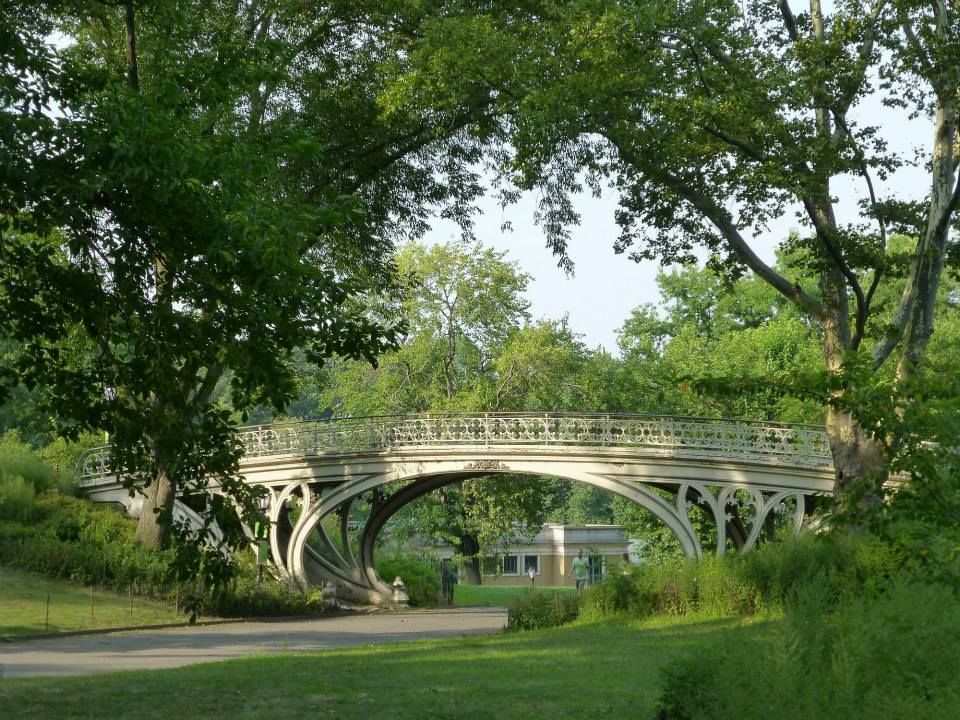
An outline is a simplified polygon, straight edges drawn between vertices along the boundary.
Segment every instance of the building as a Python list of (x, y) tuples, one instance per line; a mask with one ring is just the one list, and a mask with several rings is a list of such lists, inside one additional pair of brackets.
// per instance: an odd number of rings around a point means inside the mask
[[(481, 564), (484, 584), (494, 586), (534, 585), (540, 587), (574, 585), (570, 563), (581, 548), (591, 561), (591, 579), (599, 579), (608, 568), (622, 562), (631, 545), (621, 525), (577, 525), (545, 524), (537, 535), (528, 541), (522, 541), (506, 547), (498, 556), (485, 558)], [(441, 558), (453, 557), (453, 548), (447, 545), (417, 545), (416, 550), (427, 551)], [(529, 575), (533, 569), (533, 581)]]

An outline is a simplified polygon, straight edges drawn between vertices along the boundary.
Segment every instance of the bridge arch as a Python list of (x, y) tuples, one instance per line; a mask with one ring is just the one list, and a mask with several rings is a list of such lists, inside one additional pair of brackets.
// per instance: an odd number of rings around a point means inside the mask
[[(375, 541), (389, 518), (409, 503), (440, 488), (471, 478), (510, 473), (544, 477), (548, 474), (504, 469), (491, 469), (486, 471), (460, 472), (441, 471), (400, 474), (388, 472), (344, 483), (302, 511), (292, 531), (283, 556), (287, 559), (286, 574), (304, 589), (312, 584), (308, 564), (312, 562), (320, 565), (327, 577), (338, 585), (338, 592), (358, 600), (381, 602), (390, 597), (391, 589), (374, 571), (374, 553)], [(698, 558), (704, 553), (687, 513), (677, 506), (685, 502), (683, 498), (672, 504), (642, 484), (626, 482), (558, 466), (549, 476), (584, 483), (623, 497), (648, 510), (673, 532), (687, 557)], [(354, 552), (345, 533), (341, 539), (345, 552), (340, 553), (335, 544), (324, 538), (320, 525), (326, 517), (339, 512), (344, 518), (351, 503), (365, 494), (399, 483), (406, 483), (374, 507), (359, 540), (359, 552)], [(327, 550), (336, 558), (334, 562), (310, 552), (308, 544), (311, 533), (319, 530)], [(286, 499), (296, 490), (292, 489), (281, 496)], [(270, 517), (280, 520), (279, 510)]]

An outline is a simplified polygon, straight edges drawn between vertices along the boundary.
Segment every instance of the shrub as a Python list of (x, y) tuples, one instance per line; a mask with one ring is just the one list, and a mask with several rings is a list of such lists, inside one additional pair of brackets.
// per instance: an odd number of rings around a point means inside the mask
[(864, 593), (875, 594), (884, 590), (902, 565), (902, 555), (896, 548), (874, 536), (837, 533), (828, 535), (811, 535), (783, 542), (766, 545), (737, 558), (738, 572), (755, 591), (758, 606), (783, 607), (801, 589), (813, 582), (820, 583), (836, 604), (847, 598), (859, 597)]
[(410, 604), (419, 607), (434, 607), (438, 605), (441, 590), (440, 571), (437, 563), (430, 559), (403, 554), (398, 552), (382, 559), (377, 562), (377, 572), (386, 583), (391, 584), (398, 575), (404, 583), (409, 597)]
[(308, 594), (293, 590), (285, 584), (264, 573), (258, 585), (256, 578), (256, 566), (251, 562), (241, 562), (237, 569), (237, 577), (222, 590), (208, 597), (200, 597), (194, 602), (200, 606), (205, 614), (223, 617), (276, 617), (319, 614), (325, 611), (322, 594), (320, 590)]
[[(257, 587), (256, 568), (251, 562), (239, 561), (235, 579), (224, 589), (216, 593), (207, 592), (200, 586), (179, 585), (171, 572), (172, 552), (145, 550), (134, 543), (135, 522), (112, 507), (53, 492), (34, 497), (32, 485), (19, 478), (0, 477), (0, 563), (48, 575), (119, 590), (131, 589), (136, 593), (177, 601), (186, 611), (230, 617), (300, 615), (317, 613), (323, 607), (321, 595), (293, 592), (267, 575)], [(414, 579), (414, 588), (420, 587), (417, 580), (408, 563), (404, 570), (405, 576)], [(29, 510), (29, 517), (15, 508)], [(16, 505), (10, 503), (11, 497), (19, 499)], [(13, 487), (19, 495), (8, 491)]]
[(114, 509), (56, 493), (48, 493), (37, 497), (33, 505), (34, 521), (30, 524), (0, 523), (0, 563), (55, 576), (122, 590), (133, 584), (147, 592), (160, 592), (167, 582), (169, 554), (146, 551), (133, 544), (134, 521), (124, 517)]
[(884, 590), (901, 565), (902, 553), (875, 537), (829, 536), (811, 536), (765, 545), (749, 553), (709, 557), (697, 561), (677, 559), (661, 564), (644, 564), (621, 574), (612, 574), (587, 590), (582, 601), (582, 616), (592, 618), (621, 613), (642, 617), (654, 614), (682, 615), (692, 613), (709, 616), (721, 616), (781, 611), (800, 589), (816, 581), (834, 604), (865, 594), (876, 595)]
[(54, 439), (50, 444), (35, 451), (36, 457), (48, 466), (51, 470), (55, 484), (60, 492), (66, 494), (74, 494), (76, 487), (76, 465), (83, 452), (87, 449), (99, 445), (103, 442), (103, 438), (90, 433), (81, 435), (77, 442), (68, 442), (61, 438)]
[(755, 609), (754, 590), (737, 572), (734, 559), (710, 557), (699, 561), (676, 559), (661, 564), (632, 567), (627, 573), (609, 575), (585, 592), (581, 612), (583, 617), (600, 617), (621, 613), (642, 617), (654, 614), (682, 615), (694, 612), (714, 616), (751, 612)]
[(17, 475), (7, 474), (0, 470), (0, 520), (10, 520), (25, 523), (29, 522), (34, 514), (34, 503), (35, 493), (33, 485)]
[(577, 618), (579, 611), (579, 597), (572, 593), (545, 592), (530, 589), (513, 599), (509, 607), (507, 629), (512, 630), (529, 630), (560, 626)]
[(948, 587), (904, 579), (892, 580), (883, 593), (845, 600), (838, 609), (835, 605), (835, 590), (827, 573), (797, 589), (785, 619), (770, 633), (728, 647), (718, 646), (665, 668), (661, 701), (669, 718), (706, 720), (735, 717), (745, 720), (765, 718), (884, 718), (954, 718), (960, 697), (960, 661), (955, 650), (960, 642), (960, 600)]
[(0, 474), (10, 476), (20, 477), (34, 489), (38, 494), (52, 487), (54, 483), (54, 474), (51, 468), (38, 457), (29, 446), (21, 442), (18, 434), (14, 429), (0, 436)]

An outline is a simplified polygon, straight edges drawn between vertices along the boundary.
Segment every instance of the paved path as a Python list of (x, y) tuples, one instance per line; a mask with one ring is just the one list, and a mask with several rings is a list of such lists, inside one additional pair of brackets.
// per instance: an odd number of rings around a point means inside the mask
[(502, 608), (468, 608), (470, 609), (370, 613), (295, 621), (249, 622), (33, 640), (0, 644), (0, 678), (82, 675), (122, 670), (166, 668), (249, 656), (297, 652), (311, 652), (362, 645), (497, 632), (506, 624), (506, 610)]

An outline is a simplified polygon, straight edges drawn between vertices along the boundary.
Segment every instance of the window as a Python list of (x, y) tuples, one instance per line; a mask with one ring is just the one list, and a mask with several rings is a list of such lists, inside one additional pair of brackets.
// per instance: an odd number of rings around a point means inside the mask
[(528, 574), (531, 569), (538, 575), (540, 574), (539, 559), (539, 555), (524, 555), (524, 574)]
[(481, 559), (481, 572), (485, 575), (489, 576), (504, 575), (519, 575), (519, 557), (516, 555), (507, 555), (503, 556), (486, 556)]

